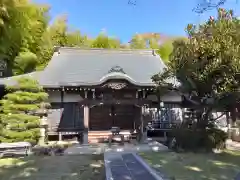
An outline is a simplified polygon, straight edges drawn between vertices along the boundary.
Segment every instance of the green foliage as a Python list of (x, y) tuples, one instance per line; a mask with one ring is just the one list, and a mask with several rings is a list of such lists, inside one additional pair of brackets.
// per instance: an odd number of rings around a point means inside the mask
[(2, 131), (0, 133), (0, 140), (4, 142), (28, 141), (35, 144), (38, 140), (40, 133), (39, 126), (40, 128), (40, 117), (34, 113), (43, 107), (44, 102), (47, 102), (48, 94), (44, 92), (42, 87), (40, 87), (37, 81), (33, 79), (29, 78), (21, 78), (16, 80), (16, 84), (13, 86), (8, 86), (7, 89), (8, 92), (1, 101), (2, 106), (1, 109), (0, 119), (1, 119), (0, 123), (0, 127), (2, 127)]
[(103, 33), (100, 33), (92, 43), (91, 46), (93, 48), (98, 48), (113, 49), (120, 48), (120, 41), (116, 39), (108, 37), (108, 36)]
[(15, 75), (23, 74), (26, 73), (34, 71), (37, 64), (37, 58), (36, 54), (35, 54), (31, 52), (20, 52), (18, 56), (15, 59)]
[(172, 41), (170, 40), (168, 41), (167, 41), (162, 44), (161, 45), (157, 51), (157, 52), (164, 61), (164, 62), (168, 62), (170, 54), (172, 53), (173, 48)]
[(49, 34), (51, 39), (52, 45), (57, 46), (62, 46), (66, 45), (68, 40), (67, 39), (67, 33), (68, 29), (67, 22), (67, 17), (65, 16), (61, 16), (59, 17), (54, 21), (52, 26), (50, 26), (49, 30)]
[(181, 150), (190, 151), (200, 151), (198, 150), (212, 151), (214, 148), (221, 149), (225, 148), (225, 142), (227, 138), (227, 134), (221, 130), (215, 128), (205, 129), (200, 129), (190, 128), (186, 126), (186, 124), (172, 130), (170, 137), (175, 139), (175, 144), (172, 148), (176, 150), (183, 149)]
[(30, 52), (36, 54), (40, 49), (39, 42), (43, 34), (48, 23), (47, 15), (48, 9), (47, 7), (38, 5), (34, 3), (28, 1), (2, 0), (1, 3), (1, 20), (2, 24), (0, 28), (1, 33), (0, 42), (0, 53), (4, 58), (7, 63), (10, 74), (14, 65), (15, 57), (19, 55), (19, 53), (24, 52)]
[(133, 36), (133, 37), (130, 42), (130, 48), (135, 49), (146, 49), (147, 47), (146, 40), (144, 38), (137, 34), (138, 35)]
[[(78, 30), (74, 30), (69, 28), (67, 16), (65, 15), (59, 15), (50, 25), (49, 7), (48, 5), (36, 3), (29, 0), (18, 1), (14, 0), (2, 0), (0, 3), (0, 31), (1, 35), (0, 40), (0, 56), (7, 64), (7, 76), (22, 74), (37, 70), (43, 70), (51, 59), (53, 52), (54, 46), (64, 46), (88, 48), (101, 48), (116, 49), (121, 48), (144, 49), (148, 48), (159, 49), (159, 35), (156, 33), (151, 33), (147, 35), (137, 35), (133, 36), (129, 44), (121, 44), (119, 39), (110, 37), (103, 33), (101, 33), (95, 38), (89, 38), (88, 36), (84, 35)], [(171, 50), (163, 45), (158, 52), (163, 57), (164, 61), (168, 56)]]
[[(240, 94), (239, 90), (240, 78), (240, 23), (231, 10), (227, 11), (223, 9), (219, 9), (217, 18), (210, 17), (208, 21), (198, 26), (190, 24), (187, 26), (186, 30), (188, 34), (188, 40), (176, 40), (173, 44), (173, 50), (167, 63), (168, 67), (165, 71), (153, 76), (153, 81), (157, 83), (159, 89), (166, 86), (171, 90), (175, 90), (185, 97), (188, 101), (192, 102), (193, 107), (197, 113), (196, 122), (192, 128), (186, 127), (180, 128), (175, 136), (178, 140), (178, 142), (182, 148), (189, 148), (210, 147), (219, 146), (226, 136), (220, 130), (218, 131), (212, 126), (209, 127), (209, 123), (212, 121), (211, 116), (212, 109), (220, 109), (232, 112), (232, 119), (234, 122), (233, 116), (236, 112), (236, 108), (240, 102)], [(181, 83), (181, 87), (176, 87), (167, 81), (169, 78), (173, 78), (176, 77)], [(191, 121), (195, 121), (195, 119), (191, 119)]]
[[(200, 105), (209, 105), (210, 100), (212, 102), (211, 106), (220, 106), (227, 108), (239, 102), (239, 91), (240, 77), (239, 79), (240, 65), (240, 24), (236, 17), (234, 17), (232, 11), (227, 11), (219, 8), (218, 18), (216, 19), (211, 18), (205, 23), (199, 26), (195, 26), (191, 24), (187, 26), (187, 29), (189, 40), (178, 40), (173, 43), (173, 51), (171, 54), (168, 65), (167, 74), (172, 77), (175, 76), (182, 82), (181, 92), (190, 96), (195, 98), (195, 101)], [(158, 78), (155, 77), (155, 81), (157, 82)], [(159, 73), (159, 80), (161, 79), (160, 75)]]

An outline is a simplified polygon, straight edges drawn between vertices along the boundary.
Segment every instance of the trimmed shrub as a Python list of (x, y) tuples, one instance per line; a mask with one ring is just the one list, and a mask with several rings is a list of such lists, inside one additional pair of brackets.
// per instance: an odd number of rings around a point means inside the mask
[(213, 148), (222, 149), (225, 147), (225, 142), (227, 138), (227, 134), (223, 131), (215, 128), (207, 129), (197, 129), (182, 127), (178, 127), (180, 128), (173, 129), (168, 141), (169, 141), (168, 144), (172, 146), (169, 147), (176, 150), (182, 149), (186, 151), (198, 151), (202, 150), (207, 151), (212, 151)]

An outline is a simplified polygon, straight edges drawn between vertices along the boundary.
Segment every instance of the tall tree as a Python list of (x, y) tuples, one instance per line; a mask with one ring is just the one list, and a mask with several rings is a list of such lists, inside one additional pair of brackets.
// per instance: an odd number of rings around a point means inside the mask
[(147, 48), (146, 44), (147, 45), (146, 41), (141, 35), (137, 34), (133, 36), (130, 42), (130, 48), (135, 49), (145, 49)]
[(169, 59), (170, 53), (171, 55), (173, 48), (173, 44), (172, 46), (173, 41), (172, 40), (168, 40), (166, 41), (160, 45), (157, 51), (157, 52), (163, 60), (166, 64), (167, 63)]
[(56, 19), (53, 23), (49, 28), (49, 34), (51, 38), (52, 42), (54, 46), (63, 46), (67, 44), (67, 36), (68, 28), (67, 21), (67, 17), (66, 15), (62, 15), (57, 18)]
[(82, 36), (79, 30), (71, 32), (69, 32), (67, 34), (67, 41), (66, 45), (70, 47), (76, 46), (78, 47), (82, 47), (86, 45), (87, 38), (86, 40), (85, 36)]
[(113, 49), (120, 48), (120, 44), (121, 45), (119, 40), (117, 39), (108, 37), (104, 32), (102, 32), (95, 38), (97, 39), (94, 39), (91, 45), (92, 48), (102, 48)]
[(44, 92), (42, 87), (39, 86), (38, 82), (33, 79), (29, 78), (21, 78), (16, 80), (18, 82), (13, 86), (8, 86), (7, 88), (8, 92), (1, 101), (2, 106), (1, 109), (1, 115), (0, 113), (1, 122), (0, 126), (5, 127), (0, 134), (0, 140), (3, 142), (13, 142), (26, 141), (36, 143), (38, 140), (40, 133), (39, 124), (40, 126), (40, 117), (34, 114), (38, 111), (47, 100), (48, 94)]
[(37, 62), (38, 64), (38, 59), (37, 55), (31, 52), (27, 51), (28, 52), (20, 52), (18, 56), (15, 58), (15, 62), (13, 63), (15, 63), (14, 72), (15, 75), (25, 74), (26, 73), (33, 72), (36, 68)]
[(39, 49), (38, 43), (47, 25), (46, 15), (48, 8), (39, 5), (31, 2), (27, 0), (25, 1), (5, 0), (0, 1), (1, 11), (1, 25), (0, 29), (1, 33), (0, 42), (0, 51), (1, 59), (5, 59), (3, 60), (6, 61), (8, 68), (8, 75), (11, 75), (14, 64), (15, 59), (19, 54), (21, 52), (25, 52), (29, 51), (35, 54)]
[(207, 126), (210, 113), (213, 108), (223, 108), (231, 111), (235, 111), (236, 105), (240, 99), (239, 87), (240, 81), (240, 50), (239, 46), (240, 42), (240, 25), (239, 21), (233, 14), (231, 10), (227, 11), (223, 9), (218, 9), (218, 16), (217, 20), (212, 17), (205, 23), (197, 27), (191, 24), (187, 26), (189, 40), (187, 41), (179, 40), (173, 43), (173, 51), (170, 57), (167, 70), (162, 74), (157, 75), (153, 77), (153, 80), (160, 85), (162, 84), (163, 77), (177, 77), (182, 83), (181, 89), (177, 89), (178, 91), (199, 108), (204, 116), (200, 116), (199, 120), (205, 128), (206, 124)]

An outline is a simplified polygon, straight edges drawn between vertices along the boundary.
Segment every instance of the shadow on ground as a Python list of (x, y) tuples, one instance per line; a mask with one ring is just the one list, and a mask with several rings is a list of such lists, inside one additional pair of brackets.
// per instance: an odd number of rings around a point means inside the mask
[(0, 179), (3, 180), (51, 180), (75, 180), (79, 179), (90, 180), (101, 180), (105, 179), (105, 171), (104, 166), (103, 155), (73, 155), (69, 156), (33, 156), (21, 158), (10, 158), (0, 159)]
[(181, 153), (169, 152), (160, 152), (142, 153), (140, 154), (153, 168), (162, 173), (166, 176), (176, 180), (231, 180), (235, 178), (240, 171), (240, 151), (226, 151), (219, 154), (208, 153), (210, 154)]

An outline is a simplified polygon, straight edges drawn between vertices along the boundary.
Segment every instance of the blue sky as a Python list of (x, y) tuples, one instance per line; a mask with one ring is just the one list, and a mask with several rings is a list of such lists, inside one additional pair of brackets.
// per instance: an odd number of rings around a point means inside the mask
[[(214, 10), (206, 12), (200, 16), (191, 10), (197, 5), (198, 0), (137, 0), (137, 5), (135, 6), (128, 5), (128, 0), (36, 0), (34, 1), (48, 3), (51, 7), (51, 15), (53, 18), (60, 14), (67, 14), (70, 27), (78, 29), (83, 33), (87, 34), (93, 37), (95, 36), (104, 29), (108, 35), (120, 38), (123, 42), (127, 42), (134, 33), (155, 32), (177, 36), (185, 35), (184, 29), (187, 23), (198, 23), (203, 21), (211, 15), (215, 15), (216, 11)], [(236, 14), (240, 16), (240, 3), (236, 3), (236, 0), (228, 0), (224, 7), (235, 10)]]

